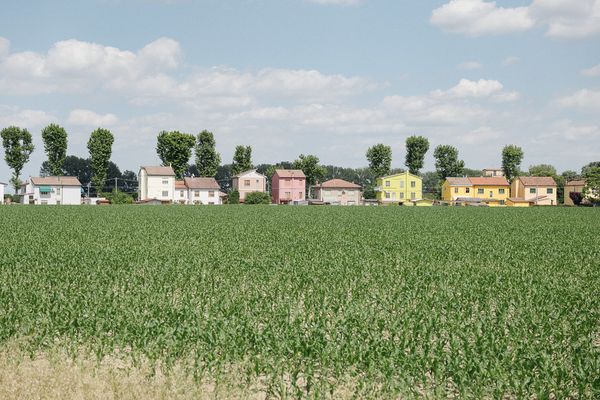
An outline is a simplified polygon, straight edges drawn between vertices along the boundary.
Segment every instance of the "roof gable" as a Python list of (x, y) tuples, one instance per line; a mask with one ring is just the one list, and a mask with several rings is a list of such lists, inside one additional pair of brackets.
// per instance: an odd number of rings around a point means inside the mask
[(203, 177), (193, 178), (188, 177), (184, 178), (185, 186), (190, 189), (201, 189), (220, 190), (220, 186), (214, 178), (210, 177)]
[(32, 177), (30, 178), (33, 185), (42, 185), (63, 186), (81, 186), (81, 184), (77, 177), (71, 176), (50, 176), (46, 177)]
[(176, 175), (172, 167), (168, 166), (143, 166), (139, 169), (144, 169), (146, 172), (148, 176), (174, 176)]
[(469, 187), (473, 185), (468, 177), (447, 177), (446, 179), (449, 185), (452, 186), (467, 186)]
[(274, 176), (277, 176), (281, 178), (292, 178), (305, 179), (306, 177), (302, 170), (292, 169), (276, 169), (275, 172)]
[(552, 177), (539, 177), (524, 176), (517, 178), (526, 186), (556, 186), (556, 183)]
[(256, 170), (247, 170), (249, 171), (245, 171), (233, 176), (233, 178), (253, 177), (260, 178), (266, 178), (266, 176), (257, 172)]
[(341, 188), (352, 189), (360, 189), (361, 187), (360, 185), (340, 179), (332, 179), (317, 185), (314, 186), (318, 188), (329, 189)]
[(510, 185), (506, 178), (497, 176), (498, 177), (470, 177), (468, 178), (471, 182), (472, 185), (483, 186), (510, 186)]

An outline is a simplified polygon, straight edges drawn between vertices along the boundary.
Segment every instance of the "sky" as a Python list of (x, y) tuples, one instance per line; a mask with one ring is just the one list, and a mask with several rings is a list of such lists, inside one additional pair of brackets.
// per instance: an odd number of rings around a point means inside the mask
[[(111, 130), (115, 137), (112, 160), (123, 170), (161, 163), (155, 151), (157, 133), (174, 130), (195, 134), (206, 128), (214, 133), (223, 162), (230, 162), (236, 145), (252, 145), (254, 164), (294, 160), (300, 153), (317, 155), (322, 163), (350, 167), (367, 166), (365, 154), (369, 146), (382, 142), (393, 147), (393, 168), (404, 167), (406, 137), (416, 134), (426, 136), (431, 142), (424, 170), (434, 170), (433, 148), (441, 143), (456, 146), (469, 169), (500, 166), (502, 146), (513, 143), (524, 148), (523, 168), (549, 162), (559, 170), (578, 170), (590, 161), (600, 160), (600, 0), (295, 0), (52, 0), (5, 2), (0, 6), (0, 129), (14, 124), (32, 132), (36, 148), (21, 177), (36, 176), (45, 157), (40, 131), (49, 123), (58, 123), (68, 130), (68, 154), (88, 157), (86, 144), (91, 132), (99, 126)], [(10, 169), (0, 161), (0, 182), (10, 180)]]

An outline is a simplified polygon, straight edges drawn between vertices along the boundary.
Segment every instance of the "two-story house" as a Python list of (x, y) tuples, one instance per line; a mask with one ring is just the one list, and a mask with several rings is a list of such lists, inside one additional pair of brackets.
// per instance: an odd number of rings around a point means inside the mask
[(72, 176), (49, 176), (47, 177), (30, 177), (21, 187), (20, 194), (22, 204), (48, 205), (80, 205), (82, 201), (81, 198), (82, 195), (81, 184), (77, 178)]
[(408, 172), (405, 172), (382, 177), (377, 179), (376, 196), (379, 203), (386, 204), (396, 203), (411, 204), (416, 201), (422, 199), (422, 180), (419, 176), (411, 174)]
[(272, 202), (275, 204), (287, 204), (296, 201), (302, 201), (306, 199), (306, 177), (302, 170), (291, 170), (277, 169), (272, 178), (271, 193), (272, 191)]
[(240, 202), (244, 202), (245, 198), (248, 193), (255, 192), (263, 192), (263, 193), (267, 191), (266, 184), (267, 180), (266, 176), (259, 173), (255, 170), (247, 170), (249, 171), (242, 172), (232, 177), (232, 189), (239, 191), (239, 196)]
[(220, 187), (217, 181), (211, 177), (186, 177), (184, 180), (186, 191), (185, 196), (187, 200), (187, 204), (220, 205), (222, 202)]
[(498, 176), (494, 177), (448, 177), (444, 182), (442, 186), (442, 200), (455, 204), (478, 204), (492, 206), (496, 206), (505, 205), (509, 195), (510, 189), (510, 185), (506, 178)]
[(511, 196), (508, 200), (508, 204), (513, 206), (517, 205), (521, 206), (526, 205), (557, 205), (557, 185), (552, 177), (540, 177), (522, 176), (514, 179), (511, 186)]
[(313, 195), (315, 199), (325, 203), (341, 205), (360, 205), (362, 198), (361, 186), (341, 179), (332, 179), (325, 182), (313, 186)]
[(504, 172), (503, 169), (499, 168), (484, 168), (482, 171), (484, 177), (495, 177), (500, 176), (500, 177), (504, 176)]
[(5, 203), (4, 199), (5, 193), (5, 188), (7, 185), (6, 183), (2, 182), (0, 182), (0, 204), (4, 204)]
[(141, 166), (138, 176), (138, 201), (144, 201), (152, 199), (158, 200), (164, 202), (173, 202), (175, 198), (175, 173), (171, 166)]
[(583, 193), (584, 188), (586, 183), (585, 180), (580, 179), (578, 180), (573, 180), (565, 183), (564, 190), (564, 204), (572, 206), (575, 205), (571, 197), (570, 193)]

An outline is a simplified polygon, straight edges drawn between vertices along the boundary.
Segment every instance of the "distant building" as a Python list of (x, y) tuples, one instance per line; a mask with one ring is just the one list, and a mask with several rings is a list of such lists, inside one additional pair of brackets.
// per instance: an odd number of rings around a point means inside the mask
[(6, 183), (0, 182), (0, 204), (4, 204), (5, 203), (4, 199), (5, 193), (5, 188), (7, 185)]
[(265, 175), (259, 173), (255, 170), (247, 170), (249, 171), (242, 172), (232, 177), (232, 186), (233, 190), (238, 190), (240, 197), (239, 195), (240, 202), (244, 202), (245, 198), (248, 193), (255, 192), (263, 192), (263, 193), (267, 191), (266, 186), (267, 179)]
[(326, 203), (344, 205), (357, 205), (361, 204), (362, 197), (361, 186), (341, 179), (332, 179), (325, 182), (313, 186), (313, 194), (315, 199)]
[(396, 174), (377, 178), (377, 185), (375, 189), (377, 193), (376, 197), (379, 202), (384, 204), (389, 203), (393, 203), (397, 204), (401, 203), (411, 205), (417, 200), (422, 199), (422, 180), (419, 176), (411, 174), (408, 172), (404, 172)]
[(222, 195), (219, 185), (215, 179), (211, 177), (206, 177), (190, 178), (186, 177), (184, 181), (186, 189), (187, 204), (191, 204), (218, 205), (222, 204)]
[(504, 172), (503, 169), (499, 168), (485, 168), (482, 170), (484, 178), (485, 177), (502, 177), (504, 176)]
[(188, 192), (187, 187), (184, 180), (176, 180), (175, 183), (174, 200), (172, 200), (176, 203), (183, 204), (188, 204)]
[(77, 178), (72, 176), (49, 176), (47, 177), (30, 177), (21, 187), (20, 192), (22, 204), (48, 205), (79, 205), (82, 203), (81, 194), (82, 196), (81, 184)]
[(300, 170), (291, 170), (277, 169), (272, 178), (272, 184), (271, 188), (272, 196), (272, 202), (275, 204), (288, 204), (295, 201), (304, 201), (306, 198), (306, 175)]
[(144, 201), (150, 199), (156, 199), (160, 201), (173, 201), (175, 189), (175, 173), (171, 166), (141, 166), (138, 176), (138, 201)]
[(574, 192), (577, 193), (582, 193), (585, 186), (585, 180), (574, 180), (566, 183), (564, 187), (564, 204), (567, 205), (571, 205), (571, 206), (575, 205), (570, 197), (570, 193)]
[(509, 182), (502, 176), (492, 177), (448, 177), (444, 182), (442, 186), (442, 200), (455, 204), (485, 205), (490, 206), (501, 206), (506, 204), (506, 201), (509, 196), (510, 186)]
[(518, 204), (522, 206), (526, 205), (557, 205), (557, 185), (552, 177), (540, 177), (522, 176), (514, 179), (511, 186), (511, 196), (509, 205), (513, 205)]

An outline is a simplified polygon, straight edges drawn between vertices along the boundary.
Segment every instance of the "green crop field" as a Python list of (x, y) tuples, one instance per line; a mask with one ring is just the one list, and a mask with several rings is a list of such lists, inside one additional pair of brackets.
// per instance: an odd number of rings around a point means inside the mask
[(296, 397), (502, 398), (600, 398), (600, 209), (586, 208), (479, 209), (475, 208), (323, 207), (224, 206), (220, 207), (84, 207), (32, 207), (0, 206), (0, 352), (20, 360), (0, 362), (0, 384), (9, 395), (8, 380), (25, 362), (56, 353), (76, 363), (82, 356), (96, 360), (98, 369), (106, 358), (126, 360), (130, 369), (153, 366), (144, 377), (149, 383), (159, 367), (165, 377), (176, 373), (191, 377), (189, 385), (213, 388), (230, 384), (229, 390), (254, 390), (257, 396)]

